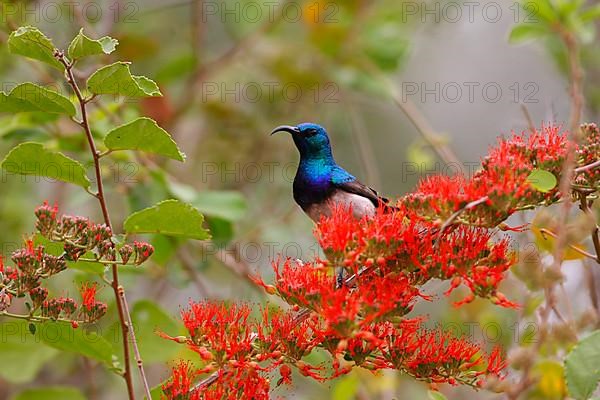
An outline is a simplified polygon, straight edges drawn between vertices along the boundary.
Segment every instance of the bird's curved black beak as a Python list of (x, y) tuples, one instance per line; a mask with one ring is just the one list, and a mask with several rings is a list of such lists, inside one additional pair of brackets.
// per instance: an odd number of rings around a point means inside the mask
[(298, 127), (286, 125), (282, 125), (275, 128), (275, 129), (271, 131), (270, 135), (272, 135), (278, 132), (287, 132), (292, 134), (297, 133), (301, 132), (300, 131)]

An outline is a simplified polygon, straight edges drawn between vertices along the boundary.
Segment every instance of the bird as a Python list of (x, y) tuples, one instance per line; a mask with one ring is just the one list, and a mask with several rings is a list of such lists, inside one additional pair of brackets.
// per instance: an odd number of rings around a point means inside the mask
[(306, 215), (315, 222), (319, 222), (322, 216), (331, 216), (333, 204), (351, 207), (354, 217), (358, 218), (375, 214), (378, 207), (382, 207), (387, 210), (396, 209), (389, 205), (389, 200), (381, 196), (373, 189), (362, 183), (358, 179), (336, 163), (334, 159), (328, 134), (325, 128), (315, 123), (302, 123), (296, 126), (282, 125), (277, 127), (271, 131), (271, 135), (281, 131), (290, 133), (300, 155), (300, 159), (293, 183), (293, 198)]

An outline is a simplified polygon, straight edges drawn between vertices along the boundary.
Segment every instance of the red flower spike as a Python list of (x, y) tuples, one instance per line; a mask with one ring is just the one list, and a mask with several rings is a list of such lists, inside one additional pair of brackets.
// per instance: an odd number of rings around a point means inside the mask
[(344, 205), (332, 203), (330, 206), (333, 214), (329, 217), (322, 216), (315, 230), (315, 236), (324, 250), (336, 253), (344, 252), (349, 245), (357, 231), (359, 226), (358, 221), (353, 214), (352, 207), (347, 207)]
[(86, 308), (90, 312), (94, 306), (96, 302), (95, 298), (97, 291), (97, 283), (90, 284), (87, 282), (82, 285), (80, 289), (80, 293), (82, 298), (82, 306)]
[(200, 303), (190, 303), (190, 308), (182, 312), (182, 318), (185, 326), (190, 334), (192, 343), (190, 347), (199, 353), (199, 347), (204, 347), (212, 352), (215, 357), (215, 362), (224, 366), (229, 360), (250, 361), (248, 357), (252, 352), (252, 328), (248, 323), (250, 308), (245, 305), (233, 305), (228, 308), (222, 303), (202, 302)]
[(277, 381), (277, 386), (284, 384), (290, 385), (292, 382), (291, 378), (292, 372), (291, 368), (286, 364), (282, 364), (280, 368), (280, 372), (281, 378)]
[(200, 400), (200, 394), (199, 390), (192, 390), (192, 383), (197, 373), (193, 368), (190, 363), (181, 361), (172, 368), (172, 377), (164, 384), (162, 386), (164, 397), (169, 400)]
[(262, 311), (262, 323), (257, 326), (257, 344), (258, 348), (261, 353), (259, 362), (268, 359), (272, 359), (276, 361), (284, 354), (290, 359), (298, 360), (307, 355), (319, 344), (318, 338), (315, 337), (313, 328), (308, 320), (298, 321), (296, 317), (291, 313), (287, 312), (270, 311), (267, 307)]

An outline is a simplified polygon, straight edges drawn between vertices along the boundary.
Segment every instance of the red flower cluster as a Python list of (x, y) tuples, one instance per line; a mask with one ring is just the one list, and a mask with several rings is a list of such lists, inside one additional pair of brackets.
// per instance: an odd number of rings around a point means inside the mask
[(413, 193), (405, 196), (401, 201), (415, 216), (438, 223), (447, 220), (454, 213), (471, 203), (480, 201), (481, 205), (466, 210), (457, 217), (457, 221), (485, 227), (495, 227), (517, 210), (550, 204), (558, 200), (559, 195), (557, 187), (545, 193), (536, 190), (527, 179), (534, 169), (540, 169), (553, 173), (559, 180), (563, 162), (570, 144), (567, 133), (561, 133), (558, 126), (547, 126), (528, 135), (524, 133), (518, 135), (514, 134), (510, 139), (501, 139), (482, 161), (482, 169), (469, 179), (462, 175), (452, 176), (432, 176), (424, 179)]
[(426, 379), (435, 383), (448, 383), (452, 384), (463, 383), (474, 385), (480, 385), (484, 382), (479, 377), (486, 374), (501, 376), (506, 363), (501, 360), (499, 347), (490, 354), (485, 354), (479, 346), (463, 339), (454, 337), (447, 333), (440, 330), (433, 331), (421, 330), (419, 320), (407, 320), (394, 327), (386, 322), (377, 331), (382, 336), (381, 357), (377, 359), (378, 368), (393, 368), (403, 371), (417, 378)]
[[(331, 273), (331, 268), (325, 267), (322, 263), (317, 265), (296, 263), (287, 260), (281, 268), (275, 263), (276, 282), (274, 287), (276, 294), (290, 304), (316, 312), (324, 321), (330, 334), (335, 334), (344, 337), (350, 335), (363, 326), (379, 319), (405, 315), (412, 307), (417, 298), (422, 297), (418, 289), (413, 286), (410, 277), (402, 272), (382, 275), (370, 273), (364, 273), (357, 277), (352, 287), (346, 285), (336, 288), (336, 279)], [(259, 278), (254, 278), (256, 283), (272, 292), (272, 286), (266, 284)]]
[[(490, 298), (499, 305), (514, 307), (497, 290), (507, 270), (514, 264), (515, 260), (506, 237), (492, 242), (493, 232), (483, 228), (460, 225), (441, 231), (437, 225), (427, 221), (419, 221), (403, 207), (394, 212), (378, 211), (374, 216), (338, 225), (331, 221), (353, 220), (351, 209), (333, 205), (332, 217), (321, 219), (317, 226), (315, 234), (321, 246), (334, 266), (343, 266), (354, 275), (362, 268), (367, 268), (374, 273), (363, 272), (357, 282), (359, 287), (367, 283), (374, 293), (394, 293), (398, 291), (391, 290), (394, 286), (401, 289), (405, 297), (403, 315), (410, 310), (410, 304), (420, 294), (414, 285), (421, 285), (433, 278), (452, 281), (452, 285), (448, 293), (461, 284), (468, 286), (474, 295)], [(309, 287), (306, 281), (315, 273), (310, 269), (299, 269), (293, 277), (284, 265), (283, 276), (277, 271), (277, 289), (280, 295), (290, 303), (308, 307), (308, 305), (286, 297), (289, 290), (281, 286), (287, 284)], [(368, 294), (362, 287), (356, 292)], [(328, 282), (322, 288), (327, 293)], [(339, 240), (340, 235), (345, 238), (343, 242)], [(386, 297), (387, 302), (395, 299)], [(344, 233), (338, 234), (338, 229)], [(467, 300), (473, 300), (471, 295)]]
[(181, 361), (172, 367), (172, 376), (167, 382), (162, 385), (162, 389), (168, 399), (179, 400), (200, 400), (200, 393), (192, 388), (193, 380), (196, 374), (192, 365), (188, 362)]
[(588, 188), (597, 189), (600, 183), (600, 168), (585, 168), (587, 166), (592, 165), (600, 160), (600, 130), (595, 123), (588, 123), (581, 126), (583, 137), (577, 152), (578, 156), (578, 163), (584, 169), (575, 178), (575, 185), (576, 185), (582, 188)]
[[(172, 376), (162, 387), (166, 399), (231, 399), (250, 398), (256, 400), (269, 398), (269, 374), (279, 368), (278, 384), (291, 383), (291, 367), (295, 367), (301, 374), (322, 381), (350, 372), (353, 366), (360, 366), (373, 371), (394, 368), (419, 379), (434, 383), (481, 385), (485, 375), (501, 376), (505, 365), (497, 348), (489, 355), (477, 345), (439, 330), (433, 331), (424, 330), (420, 319), (366, 323), (358, 330), (343, 335), (337, 331), (333, 331), (326, 320), (316, 313), (292, 315), (292, 313), (265, 309), (258, 321), (249, 317), (250, 308), (246, 305), (226, 306), (222, 303), (190, 303), (190, 308), (181, 314), (189, 333), (189, 337), (163, 337), (185, 344), (198, 353), (205, 363), (203, 368), (193, 368), (187, 363), (179, 363), (173, 370)], [(318, 346), (332, 353), (332, 372), (324, 365), (312, 365), (301, 360)], [(193, 384), (197, 377), (218, 371), (215, 383), (211, 385)]]
[[(235, 399), (240, 398), (267, 399), (270, 386), (265, 374), (281, 365), (282, 350), (276, 347), (269, 351), (264, 350), (272, 344), (265, 340), (261, 346), (257, 340), (259, 338), (274, 340), (273, 332), (281, 333), (281, 325), (277, 324), (278, 319), (272, 319), (274, 330), (269, 333), (255, 333), (260, 324), (253, 320), (249, 320), (251, 309), (246, 305), (233, 305), (229, 307), (222, 303), (202, 302), (204, 303), (191, 303), (189, 309), (182, 311), (182, 318), (190, 337), (171, 337), (165, 334), (160, 335), (178, 343), (184, 343), (199, 355), (206, 364), (202, 369), (191, 370), (189, 366), (180, 364), (173, 371), (173, 376), (163, 387), (163, 392), (168, 399), (195, 399), (200, 398), (205, 399)], [(209, 387), (190, 388), (191, 377), (215, 371), (219, 371), (216, 384)], [(272, 362), (266, 366), (262, 366), (258, 363), (268, 360)], [(288, 341), (292, 344), (293, 338), (289, 337)], [(183, 396), (183, 392), (187, 393), (188, 397)], [(284, 379), (289, 379), (287, 374)]]
[(90, 284), (84, 283), (80, 289), (82, 300), (82, 305), (81, 310), (85, 320), (91, 322), (99, 319), (106, 313), (107, 309), (107, 305), (101, 302), (96, 301), (97, 285), (96, 283)]

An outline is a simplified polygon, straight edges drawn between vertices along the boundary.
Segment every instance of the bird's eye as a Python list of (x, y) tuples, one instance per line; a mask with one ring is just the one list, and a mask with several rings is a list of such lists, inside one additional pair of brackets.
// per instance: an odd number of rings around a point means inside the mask
[(309, 128), (311, 129), (306, 130), (305, 135), (311, 137), (309, 136), (314, 136), (317, 132), (317, 130), (313, 128)]

